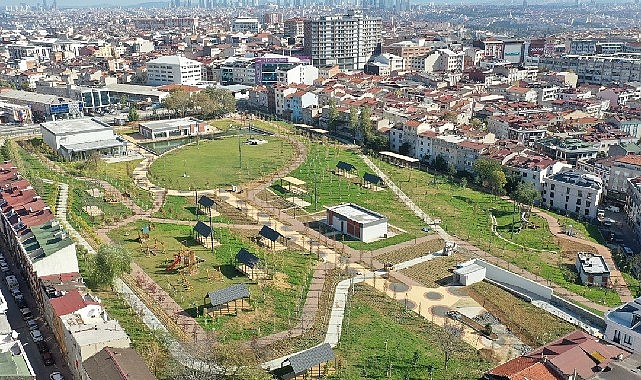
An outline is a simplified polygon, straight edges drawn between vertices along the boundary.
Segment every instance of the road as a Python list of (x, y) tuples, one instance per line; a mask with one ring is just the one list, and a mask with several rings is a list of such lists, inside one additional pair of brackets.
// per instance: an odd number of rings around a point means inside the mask
[(49, 379), (49, 375), (53, 372), (58, 371), (62, 373), (66, 379), (73, 379), (63, 359), (62, 353), (53, 335), (52, 331), (46, 323), (44, 317), (40, 315), (34, 299), (30, 292), (27, 284), (13, 264), (10, 257), (5, 257), (14, 275), (18, 278), (20, 285), (20, 289), (33, 315), (34, 319), (38, 322), (39, 328), (48, 345), (55, 360), (55, 364), (51, 366), (45, 366), (41, 356), (36, 345), (32, 340), (28, 327), (23, 319), (20, 311), (14, 300), (4, 279), (4, 275), (0, 275), (3, 280), (0, 283), (0, 290), (8, 305), (8, 309), (6, 313), (11, 328), (18, 333), (18, 337), (24, 348), (30, 363), (36, 375), (36, 379)]

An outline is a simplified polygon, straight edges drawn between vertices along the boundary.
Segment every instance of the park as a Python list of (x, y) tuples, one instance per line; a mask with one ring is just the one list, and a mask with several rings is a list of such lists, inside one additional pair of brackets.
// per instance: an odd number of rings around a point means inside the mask
[[(534, 214), (530, 221), (537, 228), (526, 228), (513, 235), (513, 203), (446, 176), (393, 165), (375, 155), (368, 156), (324, 137), (304, 136), (286, 124), (253, 120), (270, 134), (259, 137), (267, 142), (253, 146), (246, 135), (197, 140), (158, 156), (145, 153), (148, 184), (135, 183), (130, 174), (145, 164), (142, 159), (91, 166), (58, 162), (39, 148), (38, 141), (23, 142), (17, 150), (26, 173), (71, 184), (70, 221), (95, 245), (106, 239), (125, 248), (140, 271), (122, 278), (159, 313), (175, 304), (183, 317), (192, 318), (206, 336), (223, 345), (253, 347), (260, 360), (270, 360), (282, 353), (313, 347), (323, 339), (332, 305), (333, 290), (337, 283), (382, 263), (399, 264), (440, 251), (445, 243), (366, 164), (369, 159), (424, 212), (441, 220), (442, 229), (481, 248), (519, 269), (530, 271), (603, 307), (620, 304), (617, 292), (580, 286), (567, 268), (573, 257), (573, 249), (551, 233), (545, 218)], [(381, 377), (391, 371), (393, 379), (409, 374), (415, 378), (477, 378), (497, 360), (491, 352), (475, 349), (463, 340), (456, 340), (458, 346), (445, 348), (441, 343), (444, 329), (404, 302), (369, 283), (353, 287), (352, 300), (346, 306), (345, 332), (335, 350), (337, 358), (327, 376), (334, 378), (359, 378), (363, 375)], [(326, 209), (351, 203), (387, 218), (389, 234), (367, 243), (326, 223)], [(473, 256), (463, 252), (452, 257), (435, 259), (398, 272), (420, 285), (434, 289), (450, 285), (452, 267)], [(486, 283), (464, 290), (495, 315), (507, 307), (527, 315), (530, 306)], [(544, 330), (548, 341), (568, 331), (569, 325), (546, 315), (534, 336), (516, 333), (521, 340), (537, 344)], [(501, 316), (511, 331), (532, 331), (534, 324), (529, 318), (511, 319)], [(182, 341), (193, 341), (195, 337), (181, 331), (176, 314), (166, 313), (164, 319)], [(578, 234), (590, 240), (589, 227), (557, 215), (559, 222), (574, 225)], [(268, 225), (278, 236), (266, 244), (260, 231)], [(445, 349), (456, 352), (448, 366), (441, 360)], [(55, 199), (55, 189), (43, 183), (43, 193)], [(307, 322), (303, 310), (313, 304), (314, 316)], [(212, 200), (208, 210), (201, 210), (202, 195)], [(88, 205), (104, 211), (102, 216), (90, 215)], [(506, 240), (498, 240), (493, 232), (493, 225)], [(234, 120), (217, 120), (217, 125), (230, 125)], [(105, 183), (113, 185), (108, 192), (102, 188)]]

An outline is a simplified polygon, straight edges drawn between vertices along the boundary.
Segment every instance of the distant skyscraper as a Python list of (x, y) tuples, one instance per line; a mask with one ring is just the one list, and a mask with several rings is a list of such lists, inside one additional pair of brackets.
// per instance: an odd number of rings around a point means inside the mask
[(304, 52), (311, 57), (313, 66), (337, 65), (343, 70), (362, 70), (365, 64), (372, 56), (380, 53), (382, 41), (382, 21), (380, 17), (376, 18), (365, 17), (360, 11), (351, 11), (344, 16), (326, 16), (304, 21)]
[(527, 0), (523, 0), (523, 4), (522, 2), (523, 7), (527, 7), (528, 5), (528, 4)]

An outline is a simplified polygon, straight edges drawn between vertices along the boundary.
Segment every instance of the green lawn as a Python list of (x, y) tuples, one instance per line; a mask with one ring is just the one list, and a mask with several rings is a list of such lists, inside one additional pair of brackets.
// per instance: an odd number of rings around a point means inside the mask
[[(273, 254), (259, 249), (244, 237), (252, 233), (248, 232), (244, 235), (225, 229), (217, 229), (215, 233), (221, 244), (213, 253), (195, 241), (191, 236), (192, 227), (172, 224), (154, 224), (148, 244), (157, 252), (156, 256), (148, 255), (142, 251), (137, 240), (139, 229), (148, 222), (140, 221), (109, 232), (112, 239), (124, 245), (133, 255), (133, 260), (140, 265), (155, 282), (162, 287), (189, 313), (196, 317), (204, 328), (217, 330), (219, 341), (243, 341), (284, 330), (295, 324), (299, 315), (298, 306), (302, 305), (311, 277), (315, 256), (292, 251), (283, 251)], [(233, 317), (225, 316), (212, 319), (201, 315), (204, 296), (207, 292), (223, 288), (235, 283), (245, 283), (250, 281), (233, 267), (233, 260), (240, 247), (245, 247), (265, 261), (269, 267), (276, 270), (275, 280), (258, 285), (251, 283), (250, 288), (253, 311), (244, 311)], [(184, 248), (192, 249), (197, 256), (205, 261), (199, 264), (198, 274), (190, 275), (180, 270), (166, 270), (174, 255)], [(192, 289), (184, 287), (188, 283)]]
[[(330, 206), (348, 202), (354, 203), (384, 215), (389, 218), (389, 223), (406, 231), (390, 238), (371, 243), (364, 243), (340, 236), (336, 240), (345, 239), (345, 243), (356, 249), (375, 249), (426, 235), (420, 230), (425, 224), (417, 217), (386, 188), (381, 191), (376, 191), (359, 186), (364, 172), (372, 172), (356, 153), (333, 146), (314, 143), (308, 143), (309, 152), (307, 158), (301, 166), (288, 175), (306, 181), (307, 193), (297, 196), (312, 204), (304, 209), (309, 213), (322, 212), (325, 206)], [(357, 170), (356, 177), (350, 179), (331, 173), (340, 160), (354, 165)], [(281, 185), (279, 180), (271, 186), (275, 192), (286, 197), (290, 196), (286, 184)]]
[[(425, 380), (430, 379), (438, 380), (445, 379), (478, 379), (493, 364), (480, 358), (477, 350), (457, 338), (450, 338), (441, 327), (430, 322), (410, 311), (406, 311), (402, 304), (365, 285), (357, 285), (354, 295), (348, 303), (340, 344), (336, 350), (341, 367), (329, 378), (346, 380), (357, 379), (382, 379), (387, 378), (400, 380), (407, 379)], [(444, 360), (443, 341), (452, 341), (452, 357), (445, 371)], [(431, 377), (429, 367), (433, 368)], [(386, 375), (391, 367), (390, 376)]]
[[(496, 238), (491, 231), (491, 220), (489, 215), (491, 211), (497, 218), (498, 230), (502, 236), (527, 247), (559, 252), (560, 247), (550, 232), (544, 218), (532, 217), (532, 221), (539, 227), (535, 229), (523, 229), (520, 233), (512, 235), (510, 231), (512, 220), (513, 205), (490, 194), (483, 193), (450, 181), (444, 176), (435, 177), (431, 174), (422, 171), (399, 168), (376, 159), (376, 164), (421, 208), (429, 215), (441, 219), (443, 227), (449, 232), (513, 264), (600, 304), (611, 307), (620, 305), (620, 298), (616, 292), (599, 288), (589, 287), (580, 284), (574, 266), (574, 257), (547, 252), (539, 252), (523, 249)], [(584, 226), (576, 222), (578, 233), (586, 233)], [(563, 219), (566, 224), (572, 219)]]
[[(192, 189), (209, 189), (246, 183), (272, 173), (289, 162), (293, 155), (293, 148), (289, 142), (277, 137), (258, 136), (259, 138), (267, 140), (268, 144), (254, 145), (240, 144), (240, 149), (242, 153), (242, 169), (239, 165), (239, 140), (235, 136), (219, 140), (203, 141), (173, 151), (159, 158), (151, 165), (149, 173), (150, 179), (155, 184), (166, 188), (187, 190)], [(243, 142), (247, 137), (241, 137)]]

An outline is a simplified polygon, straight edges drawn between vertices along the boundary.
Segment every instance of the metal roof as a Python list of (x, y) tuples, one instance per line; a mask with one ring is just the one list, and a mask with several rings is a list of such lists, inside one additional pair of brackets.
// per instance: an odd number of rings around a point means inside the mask
[(251, 253), (246, 249), (245, 248), (241, 248), (237, 254), (235, 259), (251, 268), (255, 268), (259, 263), (260, 259)]
[(336, 166), (337, 168), (342, 170), (349, 171), (355, 170), (355, 167), (351, 164), (341, 161), (339, 161)]
[(314, 366), (328, 361), (334, 359), (335, 355), (329, 343), (324, 343), (319, 345), (298, 353), (292, 356), (288, 359), (289, 363), (292, 368), (293, 372), (297, 375), (302, 373)]
[(376, 184), (383, 183), (383, 180), (379, 177), (370, 173), (365, 173), (363, 177), (363, 178), (365, 181), (376, 185)]
[(214, 291), (209, 292), (207, 296), (210, 300), (210, 304), (215, 307), (216, 306), (222, 305), (235, 300), (245, 298), (249, 298), (249, 290), (246, 284), (235, 284), (226, 288)]
[(274, 230), (268, 226), (264, 224), (259, 233), (259, 235), (268, 239), (273, 242), (275, 242), (281, 235), (280, 233)]
[(201, 196), (198, 202), (198, 203), (204, 207), (210, 208), (211, 207), (215, 204), (215, 201), (208, 197), (204, 195), (202, 196)]
[(212, 235), (212, 230), (209, 226), (204, 223), (200, 221), (198, 221), (196, 225), (195, 225), (193, 229), (199, 234), (204, 237), (208, 237)]

